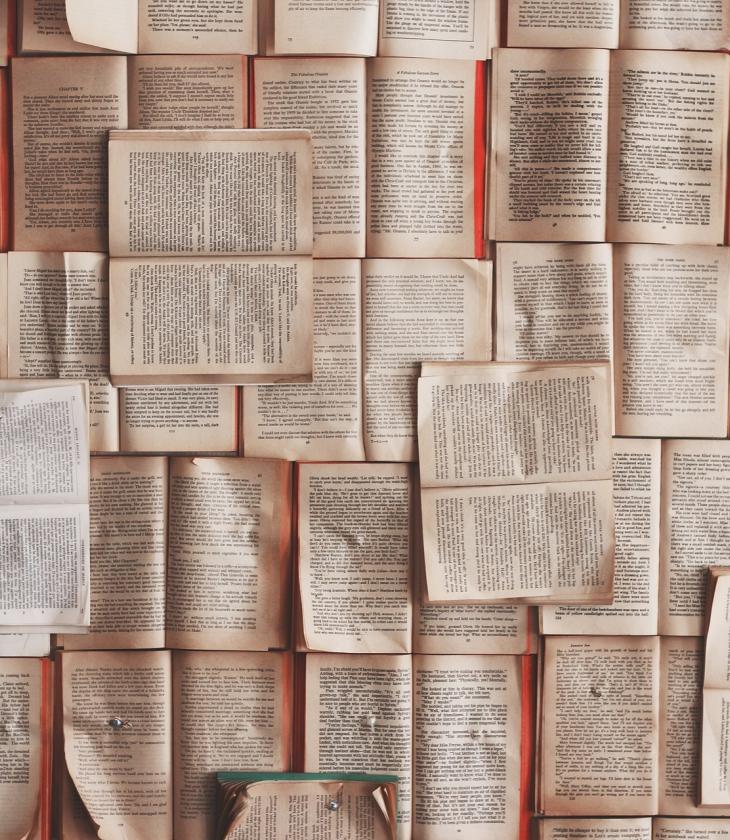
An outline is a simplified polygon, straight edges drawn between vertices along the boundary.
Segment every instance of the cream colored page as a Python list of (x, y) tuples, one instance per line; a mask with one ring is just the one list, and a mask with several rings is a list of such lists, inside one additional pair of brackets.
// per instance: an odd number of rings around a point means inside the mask
[(167, 517), (167, 457), (92, 457), (90, 492), (91, 592), (91, 624), (87, 635), (65, 635), (64, 646), (68, 650), (148, 648), (165, 647), (165, 600)]
[(286, 647), (288, 638), (287, 593), (289, 550), (289, 508), (290, 466), (287, 462), (232, 458), (210, 459), (193, 457), (172, 459), (170, 473), (168, 558), (167, 575), (167, 646), (176, 648), (239, 650), (262, 650)]
[(92, 451), (110, 452), (119, 450), (118, 396), (109, 379), (108, 311), (108, 269), (106, 256), (98, 253), (38, 253), (14, 252), (8, 255), (8, 313), (9, 343), (8, 376), (16, 378), (54, 378), (85, 379), (89, 381), (89, 443)]
[(279, 54), (325, 54), (375, 56), (377, 51), (379, 0), (337, 0), (333, 3), (326, 0), (274, 0), (274, 53)]
[(313, 255), (318, 258), (361, 257), (365, 256), (365, 163), (366, 83), (365, 60), (358, 58), (290, 58), (255, 60), (253, 69), (254, 85), (255, 127), (266, 129), (302, 128), (312, 132), (313, 167), (312, 209), (314, 238)]
[(362, 394), (360, 264), (358, 260), (315, 260), (314, 265), (313, 290), (313, 382), (305, 384), (282, 384), (246, 387), (243, 391), (243, 453), (249, 457), (273, 457), (293, 460), (336, 461), (364, 461), (362, 434)]
[(730, 809), (730, 737), (728, 733), (728, 719), (730, 719), (730, 690), (718, 688), (705, 688), (703, 692), (702, 716), (701, 769), (700, 802), (706, 806), (721, 806)]
[(491, 359), (492, 263), (487, 261), (447, 259), (433, 260), (391, 260), (369, 259), (363, 263), (364, 438), (367, 457), (371, 460), (416, 461), (418, 457), (416, 387), (421, 362), (430, 359)]
[(592, 480), (611, 478), (610, 370), (608, 364), (589, 366), (556, 365), (520, 372), (496, 364), (473, 373), (421, 377), (418, 382), (418, 431), (421, 477), (423, 487), (486, 485)]
[(730, 575), (726, 574), (717, 575), (711, 605), (709, 621), (706, 632), (705, 651), (704, 687), (711, 688), (730, 689)]
[(515, 656), (416, 656), (414, 660), (414, 835), (425, 840), (517, 840), (520, 836), (521, 741), (522, 710), (521, 659)]
[(309, 654), (306, 658), (306, 678), (304, 772), (351, 772), (354, 766), (363, 772), (396, 774), (399, 778), (398, 793), (398, 840), (411, 840), (411, 787), (413, 756), (412, 735), (412, 661), (411, 656), (327, 654)]
[(724, 235), (730, 74), (730, 58), (721, 54), (626, 50), (613, 53), (611, 60), (611, 87), (610, 108), (612, 117), (609, 142), (607, 237), (610, 241), (650, 241), (675, 244), (722, 244)]
[(657, 811), (659, 674), (659, 639), (655, 637), (585, 637), (581, 639), (559, 636), (546, 639), (543, 691), (542, 768), (544, 812), (549, 815), (580, 816), (600, 813), (606, 816), (638, 816)]
[(99, 48), (74, 41), (70, 33), (66, 16), (66, 0), (23, 0), (18, 5), (18, 32), (19, 30), (18, 47), (20, 53), (36, 52), (59, 53), (89, 53), (104, 52)]
[(614, 266), (615, 384), (616, 434), (686, 437), (726, 437), (728, 425), (728, 380), (730, 249), (707, 246), (680, 246), (620, 245), (615, 248)]
[(127, 117), (126, 61), (123, 57), (75, 57), (57, 58), (26, 58), (13, 61), (14, 247), (18, 250), (66, 251), (107, 251), (107, 160), (106, 139), (109, 129), (125, 128)]
[(605, 240), (609, 62), (609, 51), (577, 49), (550, 50), (500, 49), (495, 52), (492, 85), (496, 103), (493, 109), (492, 192), (492, 237), (499, 240), (600, 241)]
[(286, 771), (289, 766), (290, 661), (287, 654), (271, 653), (205, 652), (176, 651), (173, 655), (174, 761), (174, 840), (199, 840), (216, 836), (216, 772), (237, 770), (242, 766), (255, 767), (257, 771)]
[(134, 53), (138, 51), (138, 0), (65, 0), (67, 22), (73, 39), (78, 42), (121, 52)]
[(620, 0), (599, 0), (589, 3), (578, 0), (514, 0), (509, 5), (508, 20), (507, 45), (511, 47), (571, 47), (612, 49), (618, 47), (619, 31), (619, 12)]
[(236, 388), (231, 386), (158, 386), (154, 388), (126, 388), (120, 390), (120, 447), (123, 452), (216, 452), (235, 451), (237, 447), (237, 429)]
[(640, 818), (542, 818), (538, 824), (538, 834), (539, 840), (652, 840), (652, 817)]
[(298, 508), (298, 576), (304, 641), (308, 649), (353, 653), (408, 653), (411, 649), (412, 619), (411, 579), (411, 514), (412, 478), (409, 466), (404, 464), (301, 464), (299, 468)]
[(495, 294), (496, 322), (496, 360), (598, 360), (611, 358), (612, 336), (612, 248), (611, 244), (543, 243), (498, 243), (497, 251)]
[(128, 59), (129, 95), (129, 125), (131, 129), (159, 130), (182, 129), (239, 129), (247, 127), (247, 68), (246, 59), (236, 55), (186, 56), (146, 56), (133, 56)]
[(621, 0), (621, 25), (620, 44), (623, 49), (673, 49), (712, 50), (730, 47), (730, 8), (721, 0), (703, 0), (697, 3), (689, 4), (676, 0)]
[(653, 840), (724, 840), (730, 836), (730, 822), (726, 819), (701, 818), (687, 819), (664, 817), (657, 817), (654, 821), (654, 829)]
[(662, 509), (660, 575), (659, 630), (662, 635), (702, 635), (705, 604), (706, 567), (729, 565), (730, 547), (730, 441), (673, 440), (664, 443), (662, 473)]
[(110, 255), (115, 256), (146, 256), (258, 254), (283, 255), (312, 254), (311, 190), (312, 164), (310, 135), (303, 131), (229, 131), (201, 131), (111, 132), (109, 147), (109, 201)]
[(172, 840), (172, 670), (170, 651), (115, 651), (111, 652), (71, 652), (62, 654), (63, 730), (66, 766), (89, 814), (98, 826), (100, 840), (134, 840), (153, 837), (157, 840)]
[(478, 255), (482, 245), (482, 219), (475, 217), (475, 183), (475, 114), (477, 98), (484, 94), (477, 89), (478, 65), (474, 62), (432, 59), (377, 58), (368, 63), (368, 146), (367, 253), (368, 257), (390, 257), (463, 258)]
[(661, 440), (617, 439), (613, 440), (613, 494), (615, 514), (615, 568), (612, 604), (600, 606), (562, 606), (542, 608), (541, 629), (545, 634), (612, 635), (652, 635), (658, 632), (658, 589), (660, 496), (661, 474)]
[(18, 840), (35, 836), (32, 829), (37, 828), (37, 811), (40, 807), (41, 787), (41, 750), (42, 685), (41, 662), (36, 659), (0, 659), (0, 715), (3, 721), (4, 734), (0, 751), (0, 812), (3, 816), (0, 826), (0, 840)]
[(43, 657), (50, 655), (50, 635), (41, 633), (5, 633), (0, 635), (0, 657)]
[(139, 53), (217, 54), (255, 54), (257, 45), (256, 0), (139, 0)]
[(527, 599), (531, 603), (549, 602), (604, 603), (611, 601), (614, 569), (614, 536), (612, 482), (608, 480), (496, 487), (424, 488), (421, 495), (425, 560), (428, 597), (433, 602), (500, 602), (506, 599)]

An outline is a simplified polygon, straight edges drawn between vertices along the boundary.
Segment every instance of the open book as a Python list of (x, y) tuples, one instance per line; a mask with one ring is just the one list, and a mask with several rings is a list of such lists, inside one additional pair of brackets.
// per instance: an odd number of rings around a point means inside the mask
[(730, 830), (730, 820), (716, 818), (640, 817), (638, 818), (543, 818), (537, 824), (537, 840), (724, 840)]

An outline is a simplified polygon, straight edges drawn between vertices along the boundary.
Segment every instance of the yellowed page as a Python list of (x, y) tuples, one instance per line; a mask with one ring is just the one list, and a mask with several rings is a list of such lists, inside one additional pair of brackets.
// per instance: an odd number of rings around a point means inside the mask
[(307, 649), (349, 653), (407, 653), (411, 651), (412, 618), (411, 557), (412, 475), (406, 464), (301, 464), (299, 468), (298, 507), (298, 584), (304, 641)]
[(120, 390), (120, 448), (124, 452), (235, 452), (237, 448), (237, 426), (236, 388), (231, 386), (198, 386), (194, 387), (174, 386), (152, 388), (127, 388)]
[(498, 243), (497, 248), (495, 295), (496, 323), (496, 342), (495, 359), (500, 360), (598, 360), (611, 358), (612, 334), (612, 246), (608, 244), (548, 243)]
[(652, 820), (650, 816), (643, 818), (542, 818), (537, 825), (537, 832), (539, 840), (652, 840)]
[(107, 164), (106, 137), (109, 129), (125, 128), (127, 116), (126, 61), (123, 57), (74, 57), (16, 59), (13, 64), (14, 247), (18, 250), (66, 251), (105, 251), (107, 247)]
[(543, 723), (541, 760), (543, 808), (546, 815), (583, 816), (599, 813), (605, 816), (638, 816), (656, 813), (657, 805), (660, 650), (658, 637), (582, 637), (558, 636), (546, 638), (542, 705)]
[(515, 656), (418, 656), (414, 657), (414, 834), (423, 840), (520, 840), (521, 735), (522, 707), (521, 659)]
[(229, 55), (196, 56), (192, 55), (176, 56), (133, 56), (128, 59), (129, 93), (129, 127), (133, 129), (158, 130), (183, 129), (240, 129), (247, 127), (247, 60), (241, 56)]
[(475, 142), (475, 115), (477, 99), (485, 94), (476, 86), (482, 70), (476, 62), (432, 59), (377, 58), (368, 63), (368, 143), (367, 256), (372, 257), (473, 257), (482, 254), (482, 217), (476, 218), (474, 190), (483, 186), (475, 183)]
[(126, 840), (139, 837), (172, 840), (172, 680), (170, 651), (115, 651), (111, 652), (69, 652), (62, 655), (63, 732), (65, 761), (77, 790), (91, 817), (98, 826), (100, 840)]
[(418, 459), (416, 386), (421, 362), (428, 359), (487, 360), (491, 358), (492, 263), (487, 261), (447, 259), (388, 260), (368, 259), (363, 264), (364, 437), (367, 456), (370, 460), (414, 461)]
[(37, 812), (40, 807), (42, 766), (41, 725), (43, 703), (41, 661), (37, 659), (11, 659), (0, 659), (0, 712), (2, 716), (4, 732), (0, 755), (0, 840), (22, 840), (37, 836), (33, 830), (37, 825)]
[(707, 50), (726, 49), (730, 47), (730, 7), (721, 0), (706, 0), (690, 4), (675, 0), (621, 0), (621, 19), (620, 46), (624, 49)]
[(106, 52), (103, 49), (74, 41), (70, 33), (66, 16), (66, 0), (19, 0), (18, 5), (18, 50), (19, 54), (36, 53), (97, 53)]
[(379, 0), (337, 0), (333, 3), (326, 0), (274, 0), (274, 53), (279, 54), (328, 54), (374, 56), (377, 51)]
[(703, 627), (707, 566), (730, 566), (730, 441), (671, 440), (664, 443), (662, 457), (660, 590), (659, 611), (659, 630), (662, 635), (702, 635)]
[[(304, 255), (312, 253), (311, 189), (312, 150), (309, 132), (297, 130), (275, 131), (219, 131), (198, 131), (110, 132), (109, 139), (109, 247), (111, 256), (238, 255)], [(168, 165), (174, 155), (175, 166)]]
[(260, 771), (286, 771), (289, 767), (290, 745), (290, 656), (283, 653), (195, 652), (176, 651), (173, 655), (174, 761), (174, 840), (198, 840), (215, 836), (217, 814), (215, 773), (239, 769), (244, 765)]
[(14, 252), (8, 255), (8, 326), (9, 342), (8, 375), (14, 378), (54, 378), (85, 379), (89, 381), (89, 443), (92, 451), (113, 452), (119, 449), (118, 395), (109, 378), (108, 312), (108, 269), (106, 255), (97, 253), (46, 253)]
[(290, 466), (287, 462), (232, 458), (211, 459), (195, 458), (172, 458), (170, 467), (169, 524), (167, 582), (167, 646), (175, 648), (249, 650), (286, 647), (288, 639), (289, 521)]
[(255, 0), (152, 0), (139, 0), (139, 53), (217, 54), (256, 54), (256, 9)]
[(314, 260), (313, 268), (313, 382), (304, 384), (280, 384), (247, 387), (243, 389), (243, 452), (248, 457), (274, 457), (292, 460), (335, 461), (364, 461), (362, 433), (362, 394), (360, 264), (359, 260)]
[(113, 259), (110, 264), (110, 323), (111, 377), (113, 384), (226, 384), (311, 381), (313, 360), (312, 261), (310, 257), (248, 258), (178, 258), (162, 259)]
[(287, 58), (253, 61), (255, 128), (272, 129), (301, 128), (309, 130), (312, 136), (313, 164), (312, 210), (314, 239), (313, 254), (317, 258), (361, 257), (365, 255), (365, 189), (366, 157), (365, 153), (366, 85), (365, 60), (358, 58)]
[(712, 53), (625, 50), (614, 52), (611, 58), (610, 126), (607, 207), (607, 239), (615, 242), (628, 241), (679, 244), (722, 244), (724, 238), (727, 167), (728, 113), (730, 106), (730, 57)]
[(567, 606), (543, 607), (541, 613), (541, 631), (548, 634), (605, 635), (655, 635), (658, 631), (658, 590), (660, 497), (661, 475), (661, 440), (617, 439), (613, 440), (613, 494), (615, 514), (615, 568), (612, 604), (600, 606)]
[(509, 4), (507, 42), (508, 47), (558, 47), (601, 48), (611, 49), (618, 47), (619, 33), (619, 14), (620, 0), (600, 0), (588, 3), (577, 0), (513, 0)]
[(67, 22), (73, 39), (78, 42), (120, 52), (133, 53), (138, 52), (138, 0), (65, 0)]
[(91, 623), (88, 634), (64, 636), (64, 648), (69, 650), (149, 648), (165, 647), (165, 599), (167, 520), (167, 457), (92, 457), (90, 493), (91, 575)]
[(307, 654), (306, 672), (304, 772), (351, 772), (354, 766), (366, 772), (395, 774), (399, 777), (398, 804), (399, 840), (411, 840), (411, 784), (413, 759), (412, 728), (413, 705), (412, 690), (412, 658), (406, 655)]
[(495, 51), (492, 84), (494, 93), (491, 216), (492, 237), (499, 240), (600, 241), (605, 240), (607, 132), (608, 128), (609, 52), (604, 50), (568, 49), (561, 50), (502, 49)]

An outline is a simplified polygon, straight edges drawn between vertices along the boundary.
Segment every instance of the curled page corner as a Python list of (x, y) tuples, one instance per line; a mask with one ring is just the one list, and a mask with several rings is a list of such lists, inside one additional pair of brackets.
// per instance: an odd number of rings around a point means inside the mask
[(136, 53), (138, 49), (138, 0), (65, 0), (66, 14), (67, 21), (72, 38), (77, 42), (122, 53)]

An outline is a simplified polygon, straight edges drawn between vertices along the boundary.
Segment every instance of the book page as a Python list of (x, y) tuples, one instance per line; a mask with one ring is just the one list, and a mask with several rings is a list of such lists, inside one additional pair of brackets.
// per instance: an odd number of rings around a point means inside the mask
[(365, 141), (366, 106), (366, 77), (365, 60), (357, 58), (290, 58), (255, 60), (253, 66), (254, 124), (256, 128), (271, 129), (301, 128), (309, 130), (312, 136), (313, 168), (312, 207), (314, 240), (313, 255), (318, 258), (361, 257), (365, 255), (365, 188), (366, 166)]
[(15, 378), (55, 378), (84, 379), (89, 381), (89, 444), (92, 451), (111, 452), (119, 449), (118, 414), (118, 396), (109, 379), (108, 296), (108, 269), (106, 256), (98, 253), (42, 253), (14, 252), (8, 255), (8, 376)]
[(413, 756), (412, 733), (413, 702), (412, 693), (412, 658), (406, 655), (307, 654), (306, 659), (306, 674), (304, 772), (350, 772), (353, 767), (366, 768), (371, 773), (389, 773), (399, 776), (398, 795), (398, 840), (411, 840), (411, 785)]
[(116, 651), (112, 652), (69, 652), (62, 654), (63, 737), (65, 761), (75, 786), (91, 818), (99, 827), (99, 834), (107, 840), (126, 840), (131, 837), (153, 837), (157, 840), (172, 840), (172, 694), (171, 655), (169, 651)]
[(312, 253), (311, 187), (311, 140), (308, 132), (296, 130), (278, 131), (201, 131), (109, 132), (109, 247), (111, 256), (237, 255), (250, 254), (292, 255)]
[(496, 359), (540, 361), (568, 359), (592, 361), (611, 358), (612, 332), (612, 246), (608, 244), (546, 243), (497, 243), (495, 296), (496, 320)]
[(243, 388), (243, 452), (248, 457), (273, 457), (294, 460), (333, 461), (364, 461), (362, 425), (361, 297), (360, 264), (359, 260), (315, 260), (313, 264), (313, 383), (251, 386)]
[(599, 0), (589, 3), (573, 0), (514, 0), (509, 5), (507, 43), (508, 47), (571, 47), (612, 49), (618, 47), (619, 31), (619, 12), (620, 0)]
[(257, 41), (256, 4), (253, 0), (139, 0), (139, 53), (218, 54), (255, 54)]
[(652, 817), (644, 818), (545, 818), (538, 820), (538, 840), (652, 840)]
[(307, 649), (351, 653), (408, 653), (411, 649), (412, 617), (411, 582), (411, 515), (412, 478), (409, 466), (404, 464), (300, 464), (299, 468), (298, 507), (298, 583), (304, 640)]
[(609, 53), (604, 50), (567, 49), (560, 50), (499, 49), (495, 52), (492, 83), (496, 99), (492, 127), (492, 152), (491, 237), (499, 240), (560, 241), (603, 241), (605, 237), (606, 176), (609, 76)]
[(706, 0), (702, 2), (689, 4), (675, 0), (621, 0), (621, 23), (620, 44), (623, 49), (665, 49), (716, 50), (730, 47), (730, 8), (720, 0)]
[(378, 58), (368, 63), (368, 132), (367, 253), (368, 257), (478, 257), (483, 255), (483, 206), (481, 198), (484, 181), (485, 134), (482, 130), (484, 115), (484, 63), (457, 60)]
[(660, 491), (661, 479), (661, 440), (613, 439), (613, 493), (615, 516), (615, 567), (612, 604), (600, 606), (567, 606), (543, 607), (541, 613), (541, 630), (546, 634), (609, 635), (655, 635), (658, 627), (658, 591)]
[(723, 819), (704, 818), (684, 819), (664, 817), (657, 817), (654, 821), (654, 829), (653, 840), (723, 840), (730, 835), (730, 821)]
[(288, 769), (291, 745), (289, 728), (290, 722), (291, 661), (288, 654), (272, 653), (204, 652), (177, 651), (173, 654), (174, 762), (174, 840), (198, 840), (216, 835), (216, 772), (236, 769), (243, 764), (261, 770), (283, 771)]
[(468, 260), (390, 260), (368, 259), (363, 264), (364, 435), (367, 457), (372, 460), (417, 461), (417, 414), (416, 391), (420, 365), (424, 360), (491, 359), (491, 319), (492, 297), (491, 262)]
[(237, 448), (237, 388), (229, 386), (199, 386), (193, 387), (173, 386), (153, 388), (124, 388), (119, 391), (120, 409), (120, 447), (123, 452), (235, 452)]
[(131, 129), (160, 130), (183, 129), (246, 129), (248, 120), (247, 59), (235, 55), (185, 56), (154, 56), (133, 56), (128, 59), (129, 95), (129, 125)]
[(67, 22), (65, 0), (21, 0), (17, 3), (18, 13), (18, 54), (39, 53), (97, 53), (105, 51), (88, 44), (82, 44), (73, 40)]
[(606, 816), (638, 816), (657, 812), (659, 673), (659, 639), (655, 637), (585, 637), (581, 639), (560, 636), (546, 638), (542, 702), (543, 718), (541, 763), (543, 808), (546, 815), (571, 816), (597, 815)]
[(521, 658), (506, 656), (416, 656), (414, 660), (414, 833), (423, 840), (517, 840), (520, 836), (521, 741), (522, 707)]
[(728, 425), (728, 387), (730, 295), (730, 249), (704, 246), (617, 245), (614, 254), (615, 391), (616, 433), (621, 435), (683, 437), (726, 437)]
[(165, 647), (165, 594), (167, 526), (167, 457), (92, 457), (90, 486), (91, 586), (91, 623), (88, 634), (64, 636), (65, 650), (151, 648)]
[(608, 160), (607, 239), (615, 242), (628, 241), (679, 244), (722, 244), (725, 224), (725, 185), (727, 173), (728, 114), (730, 107), (730, 58), (719, 54), (624, 50), (614, 52), (611, 57), (610, 131)]
[(169, 524), (167, 580), (167, 646), (173, 648), (251, 650), (286, 647), (288, 638), (288, 597), (290, 537), (290, 466), (287, 462), (232, 458), (208, 459), (195, 457), (170, 459)]
[(0, 638), (0, 657), (44, 657), (49, 656), (51, 648), (50, 641), (50, 635), (46, 633), (1, 633)]
[(730, 809), (730, 789), (728, 785), (730, 774), (730, 743), (728, 737), (728, 720), (730, 716), (730, 689), (706, 687), (703, 692), (702, 711), (701, 773), (700, 800), (703, 806), (722, 806)]
[(114, 384), (225, 384), (312, 381), (312, 261), (310, 257), (276, 258), (210, 258), (132, 259), (112, 259), (110, 266), (111, 379)]
[(377, 51), (379, 0), (337, 0), (333, 3), (328, 0), (274, 0), (274, 53), (279, 54), (328, 54), (374, 56)]
[(79, 42), (119, 52), (134, 53), (138, 51), (138, 0), (65, 0), (67, 22), (73, 39)]
[(662, 488), (661, 493), (662, 517), (661, 534), (659, 631), (663, 635), (702, 635), (705, 608), (706, 570), (708, 566), (730, 566), (730, 441), (673, 440), (663, 443)]
[(125, 128), (127, 116), (126, 61), (122, 57), (74, 57), (15, 59), (13, 69), (14, 248), (18, 250), (67, 251), (105, 251), (107, 247), (107, 162), (106, 139), (109, 129)]

